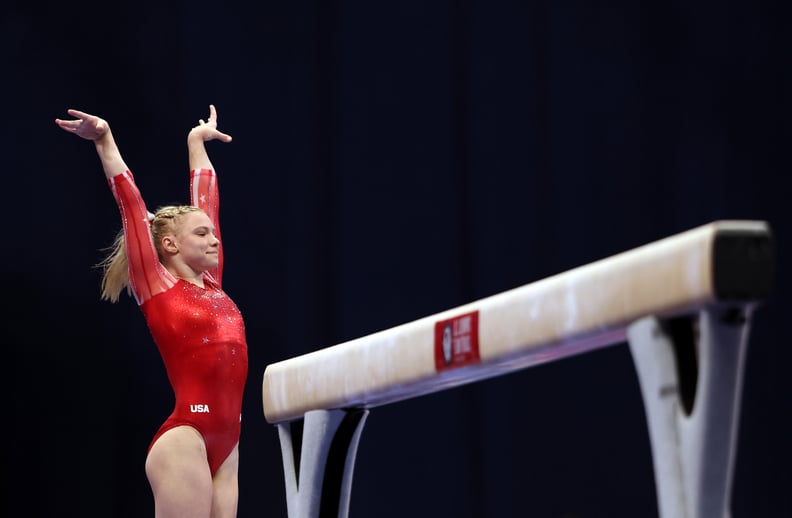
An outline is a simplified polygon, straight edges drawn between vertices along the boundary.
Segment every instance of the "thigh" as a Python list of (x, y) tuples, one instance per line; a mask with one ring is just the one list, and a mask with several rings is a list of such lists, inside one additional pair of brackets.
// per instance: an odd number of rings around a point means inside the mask
[(195, 517), (209, 517), (212, 504), (212, 480), (207, 460), (204, 442), (198, 431), (189, 426), (179, 426), (165, 432), (152, 446), (146, 461), (146, 472), (154, 497), (157, 518), (164, 518), (188, 516)]
[(238, 473), (239, 459), (238, 442), (231, 452), (218, 469), (213, 480), (213, 500), (212, 505), (211, 518), (236, 518), (238, 501)]

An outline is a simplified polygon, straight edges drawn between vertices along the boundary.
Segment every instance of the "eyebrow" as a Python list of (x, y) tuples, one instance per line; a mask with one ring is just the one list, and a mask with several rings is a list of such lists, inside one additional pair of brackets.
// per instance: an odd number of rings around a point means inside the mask
[(192, 232), (205, 231), (212, 231), (210, 232), (216, 233), (216, 229), (213, 227), (206, 226), (202, 225), (202, 226), (195, 227)]

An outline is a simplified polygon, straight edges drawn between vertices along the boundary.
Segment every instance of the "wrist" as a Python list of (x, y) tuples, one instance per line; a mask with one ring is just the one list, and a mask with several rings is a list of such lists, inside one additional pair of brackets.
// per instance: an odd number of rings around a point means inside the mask
[(188, 144), (203, 144), (204, 140), (205, 140), (202, 134), (198, 130), (194, 128), (188, 133), (187, 140)]
[(101, 154), (105, 153), (109, 149), (115, 148), (113, 136), (108, 126), (105, 131), (93, 139), (93, 142), (98, 152)]

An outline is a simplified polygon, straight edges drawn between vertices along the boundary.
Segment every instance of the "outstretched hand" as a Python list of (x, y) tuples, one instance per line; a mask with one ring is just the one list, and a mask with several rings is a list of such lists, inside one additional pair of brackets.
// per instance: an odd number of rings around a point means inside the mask
[(96, 116), (74, 109), (70, 109), (66, 112), (77, 119), (71, 120), (55, 119), (55, 123), (64, 130), (77, 135), (88, 140), (96, 140), (106, 134), (109, 130), (109, 126), (106, 121)]
[(215, 106), (210, 104), (209, 106), (210, 110), (208, 120), (200, 119), (198, 125), (192, 128), (189, 135), (200, 137), (203, 141), (207, 141), (216, 139), (225, 142), (229, 142), (233, 139), (231, 136), (217, 130), (217, 115)]

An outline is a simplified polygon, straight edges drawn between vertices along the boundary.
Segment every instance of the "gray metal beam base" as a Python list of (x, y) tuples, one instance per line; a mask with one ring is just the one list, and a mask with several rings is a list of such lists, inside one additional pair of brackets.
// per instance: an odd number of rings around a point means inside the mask
[(319, 410), (306, 413), (303, 419), (278, 425), (284, 468), (288, 518), (345, 518), (348, 514), (354, 465), (361, 432), (369, 411), (364, 410)]
[(648, 424), (660, 518), (729, 518), (730, 502), (746, 349), (751, 311), (751, 307), (725, 308), (712, 307), (696, 315), (661, 322), (651, 316), (637, 321), (628, 329), (628, 340), (640, 383)]

